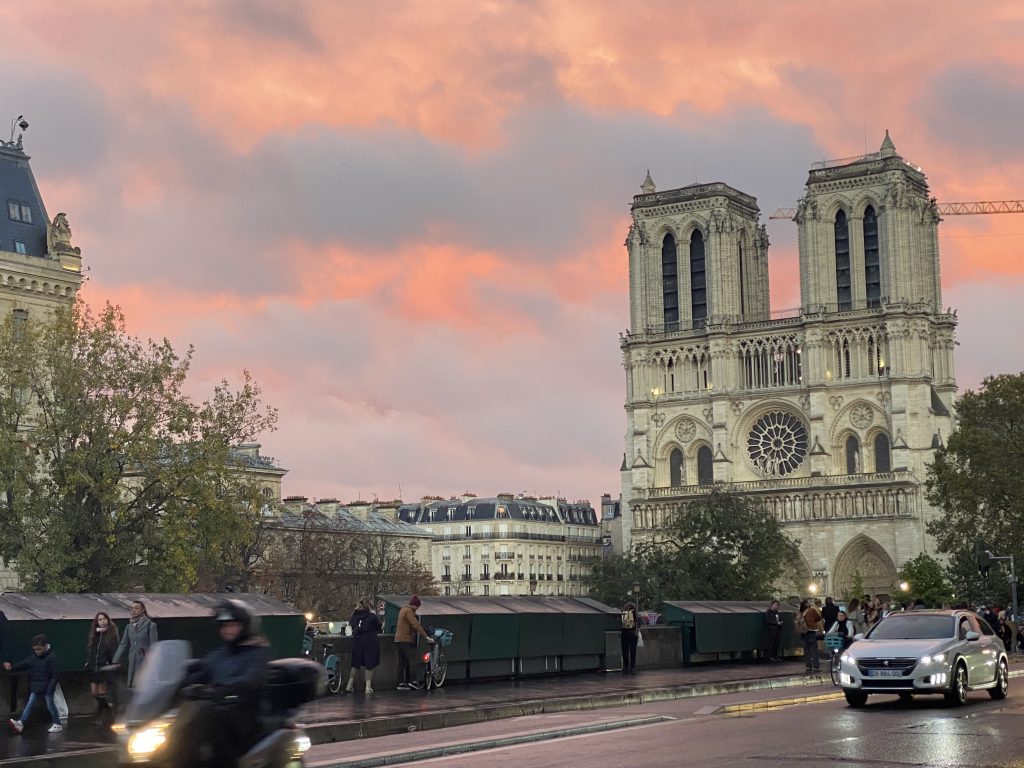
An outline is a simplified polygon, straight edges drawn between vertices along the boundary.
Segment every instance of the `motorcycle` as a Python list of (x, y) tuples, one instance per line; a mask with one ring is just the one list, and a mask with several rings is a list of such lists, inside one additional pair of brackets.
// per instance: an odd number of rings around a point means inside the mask
[[(173, 764), (171, 750), (172, 729), (182, 701), (182, 685), (193, 663), (190, 644), (182, 640), (165, 640), (152, 645), (139, 676), (135, 692), (122, 717), (113, 727), (118, 741), (120, 764), (124, 766), (148, 765), (154, 768), (185, 768)], [(323, 669), (317, 663), (301, 659), (281, 659), (269, 663), (266, 709), (259, 741), (237, 761), (238, 768), (301, 768), (304, 754), (311, 745), (309, 736), (291, 720), (298, 707), (316, 697), (323, 680)]]

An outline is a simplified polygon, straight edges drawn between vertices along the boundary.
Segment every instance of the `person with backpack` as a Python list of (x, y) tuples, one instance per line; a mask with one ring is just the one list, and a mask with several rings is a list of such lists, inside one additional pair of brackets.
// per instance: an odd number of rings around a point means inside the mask
[(354, 692), (356, 677), (359, 669), (363, 669), (365, 678), (365, 692), (368, 696), (374, 692), (372, 685), (374, 670), (380, 663), (380, 651), (377, 636), (381, 629), (381, 624), (374, 610), (373, 604), (368, 597), (362, 597), (350, 619), (350, 625), (353, 631), (353, 646), (350, 676), (345, 690), (350, 693)]
[(620, 635), (622, 654), (622, 674), (635, 674), (637, 647), (638, 647), (639, 617), (635, 604), (628, 601), (623, 607), (621, 614), (621, 626)]

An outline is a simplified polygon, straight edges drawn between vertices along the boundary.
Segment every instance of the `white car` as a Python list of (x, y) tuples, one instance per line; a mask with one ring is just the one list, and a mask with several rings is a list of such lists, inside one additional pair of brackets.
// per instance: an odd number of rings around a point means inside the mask
[(890, 614), (873, 627), (866, 635), (857, 635), (855, 642), (841, 655), (838, 679), (850, 707), (862, 707), (870, 694), (898, 694), (902, 699), (918, 694), (943, 694), (949, 705), (963, 705), (969, 691), (986, 689), (994, 700), (1007, 697), (1008, 679), (1008, 659), (1003, 643), (984, 620), (969, 611), (954, 610), (930, 611), (921, 610)]

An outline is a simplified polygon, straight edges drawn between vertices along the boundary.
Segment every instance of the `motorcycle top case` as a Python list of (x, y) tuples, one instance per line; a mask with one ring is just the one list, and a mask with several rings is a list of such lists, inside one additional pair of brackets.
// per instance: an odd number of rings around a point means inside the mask
[(278, 712), (294, 709), (314, 699), (323, 680), (323, 668), (315, 662), (296, 658), (274, 660), (268, 666), (268, 698), (271, 711)]

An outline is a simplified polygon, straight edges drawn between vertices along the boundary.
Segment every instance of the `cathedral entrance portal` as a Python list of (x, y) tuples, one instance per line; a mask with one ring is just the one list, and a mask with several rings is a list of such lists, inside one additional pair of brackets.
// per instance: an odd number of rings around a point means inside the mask
[(847, 543), (838, 556), (833, 571), (833, 587), (835, 598), (840, 599), (852, 597), (858, 578), (865, 594), (893, 593), (898, 580), (896, 567), (888, 553), (875, 541), (862, 533)]

